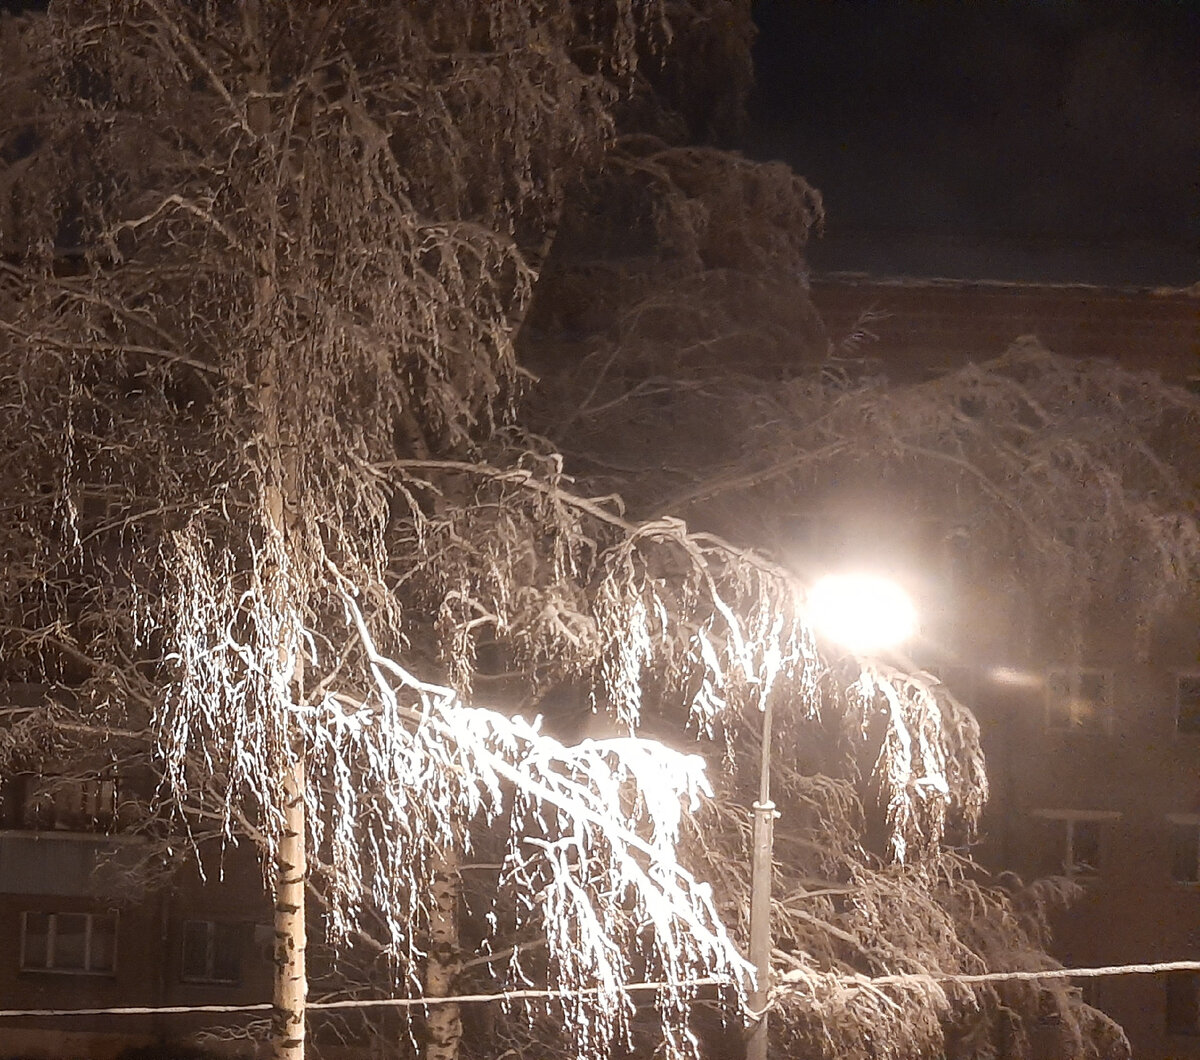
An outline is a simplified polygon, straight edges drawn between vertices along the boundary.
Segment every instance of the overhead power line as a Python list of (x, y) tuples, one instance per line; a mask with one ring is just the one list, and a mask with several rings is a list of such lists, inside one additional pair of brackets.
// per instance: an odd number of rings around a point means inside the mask
[[(1106, 966), (967, 974), (945, 973), (903, 973), (873, 977), (856, 975), (822, 976), (839, 980), (847, 985), (877, 988), (915, 983), (952, 983), (975, 985), (994, 982), (1106, 977), (1126, 975), (1159, 974), (1177, 971), (1200, 972), (1200, 961), (1169, 961)], [(457, 995), (442, 997), (358, 999), (307, 1002), (306, 1009), (319, 1011), (380, 1008), (404, 1008), (526, 1000), (544, 1000), (600, 995), (600, 987), (566, 989), (517, 989), (498, 993)], [(13, 1017), (43, 1018), (100, 1015), (230, 1014), (273, 1011), (271, 1002), (239, 1005), (143, 1006), (64, 1009), (0, 1009), (0, 1018)], [(732, 986), (734, 981), (723, 977), (705, 977), (674, 982), (645, 982), (629, 984), (620, 992), (635, 993), (707, 986)], [(783, 992), (795, 992), (802, 982), (798, 974), (790, 973), (776, 988)]]
[[(405, 998), (351, 999), (333, 1001), (308, 1001), (304, 1007), (309, 1010), (338, 1010), (388, 1007), (403, 1008), (520, 1000), (548, 1000), (601, 994), (600, 987), (585, 988), (541, 989), (519, 989), (487, 994), (468, 994), (439, 997)], [(98, 1015), (149, 1015), (203, 1013), (230, 1013), (272, 1011), (275, 1006), (270, 1003), (252, 1003), (243, 1005), (220, 1005), (101, 1007), (80, 1009), (44, 1009), (0, 1010), (0, 1017), (44, 1017)], [(707, 986), (734, 986), (733, 980), (723, 977), (703, 977), (689, 980), (633, 983), (622, 988), (621, 992), (630, 993)]]
[[(1175, 971), (1200, 971), (1200, 961), (1173, 961), (1168, 962), (1131, 964), (1093, 967), (967, 974), (910, 973), (875, 977), (862, 977), (863, 983), (875, 986), (899, 985), (908, 981), (947, 982), (966, 984), (978, 984), (1009, 981), (1031, 981), (1047, 979), (1090, 978), (1138, 974), (1157, 974)], [(856, 981), (860, 977), (851, 977)]]

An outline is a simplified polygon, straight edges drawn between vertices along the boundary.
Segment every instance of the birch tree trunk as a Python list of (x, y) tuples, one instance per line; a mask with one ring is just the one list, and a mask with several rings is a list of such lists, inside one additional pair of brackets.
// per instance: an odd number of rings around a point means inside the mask
[(275, 866), (275, 907), (274, 911), (275, 953), (274, 1005), (275, 1057), (279, 1060), (304, 1060), (306, 1034), (305, 1006), (307, 990), (305, 900), (306, 873), (305, 810), (305, 770), (303, 757), (298, 753), (284, 782), (285, 820), (283, 836)]
[[(452, 849), (438, 854), (434, 867), (430, 900), (430, 943), (425, 975), (425, 994), (427, 998), (452, 997), (461, 963), (458, 914), (461, 891), (461, 880), (457, 855)], [(426, 1060), (456, 1060), (463, 1031), (460, 1006), (452, 1003), (431, 1005), (427, 1019), (425, 1053)]]
[[(302, 736), (296, 729), (294, 717), (289, 715), (286, 745), (288, 760), (280, 779), (283, 814), (282, 831), (274, 868), (275, 911), (274, 1060), (304, 1060), (306, 1032), (306, 998), (307, 994), (305, 889), (307, 877), (305, 749)], [(266, 491), (267, 518), (271, 532), (278, 536), (285, 557), (299, 535), (288, 514), (287, 498), (297, 496), (298, 468), (294, 449), (287, 449), (275, 472), (282, 487), (270, 484)], [(276, 389), (279, 351), (277, 346), (269, 351), (260, 382), (263, 411), (264, 441), (278, 452), (282, 445)], [(277, 662), (296, 705), (304, 700), (305, 659), (296, 645), (281, 642)], [(284, 594), (292, 589), (288, 570), (274, 572), (274, 576), (284, 579)], [(287, 622), (283, 626), (285, 641), (294, 631)], [(294, 602), (285, 594), (283, 607), (291, 609)]]
[[(294, 718), (289, 716), (287, 742), (288, 761), (280, 778), (283, 814), (282, 831), (274, 868), (274, 893), (275, 971), (273, 988), (275, 1060), (304, 1060), (306, 1033), (306, 998), (307, 994), (306, 937), (307, 826), (305, 749), (302, 736), (296, 729)], [(279, 474), (284, 489), (269, 485), (266, 492), (267, 514), (271, 531), (279, 536), (285, 552), (297, 535), (289, 524), (285, 497), (295, 495), (298, 472), (294, 455), (283, 458)], [(271, 351), (263, 377), (264, 436), (279, 443), (278, 409), (275, 402), (276, 350)], [(305, 661), (299, 652), (291, 659), (292, 646), (280, 643), (278, 661), (296, 704), (303, 702)], [(277, 572), (275, 576), (287, 579), (287, 572)]]
[[(262, 585), (259, 589), (293, 613), (280, 623), (281, 640), (277, 647), (280, 684), (289, 689), (296, 705), (303, 701), (304, 659), (297, 645), (286, 642), (299, 630), (292, 554), (302, 544), (293, 506), (301, 492), (299, 454), (285, 434), (287, 423), (282, 394), (281, 358), (286, 355), (286, 344), (271, 322), (278, 288), (275, 240), (282, 225), (278, 201), (269, 199), (262, 204), (267, 213), (269, 236), (258, 253), (260, 272), (256, 285), (253, 331), (263, 343), (257, 387), (261, 429), (260, 456), (266, 476), (264, 503), (268, 533), (275, 538), (281, 562), (269, 570), (268, 581), (279, 578), (281, 585)], [(273, 988), (274, 1060), (304, 1060), (306, 1037), (306, 1003), (307, 991), (305, 890), (307, 877), (306, 828), (306, 776), (303, 740), (289, 717), (285, 742), (287, 762), (279, 779), (283, 812), (282, 832), (274, 867), (274, 898), (275, 968)], [(241, 13), (249, 86), (252, 92), (246, 113), (250, 127), (260, 138), (269, 136), (272, 118), (268, 93), (270, 84), (259, 0), (245, 0)]]

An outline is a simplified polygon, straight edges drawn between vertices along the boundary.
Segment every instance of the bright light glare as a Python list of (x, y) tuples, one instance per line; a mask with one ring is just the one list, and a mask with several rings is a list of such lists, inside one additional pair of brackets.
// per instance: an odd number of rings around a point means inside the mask
[(1042, 683), (1041, 676), (1004, 666), (991, 669), (988, 673), (988, 677), (994, 682), (1017, 687), (1032, 688), (1037, 687)]
[(871, 574), (831, 574), (820, 578), (812, 587), (808, 596), (808, 616), (819, 636), (836, 643), (856, 654), (869, 655), (900, 644), (912, 636), (916, 628), (916, 611), (906, 591), (889, 579)]

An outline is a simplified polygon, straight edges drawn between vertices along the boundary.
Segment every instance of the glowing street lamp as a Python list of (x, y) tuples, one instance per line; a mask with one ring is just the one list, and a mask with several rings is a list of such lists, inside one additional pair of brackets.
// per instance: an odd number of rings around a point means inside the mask
[[(807, 617), (819, 637), (859, 655), (875, 654), (900, 646), (916, 632), (916, 610), (909, 596), (892, 579), (860, 572), (825, 575), (810, 588), (807, 599)], [(767, 1060), (769, 984), (770, 980), (771, 928), (770, 920), (773, 859), (773, 823), (778, 814), (770, 797), (770, 747), (772, 727), (772, 708), (769, 698), (764, 708), (758, 798), (753, 807), (753, 836), (750, 915), (750, 962), (755, 966), (756, 982), (748, 1002), (756, 1019), (747, 1039), (747, 1060)]]
[(863, 573), (826, 574), (813, 585), (808, 595), (808, 618), (818, 635), (857, 654), (870, 655), (898, 646), (908, 640), (916, 630), (916, 612), (911, 599), (899, 585), (885, 577)]

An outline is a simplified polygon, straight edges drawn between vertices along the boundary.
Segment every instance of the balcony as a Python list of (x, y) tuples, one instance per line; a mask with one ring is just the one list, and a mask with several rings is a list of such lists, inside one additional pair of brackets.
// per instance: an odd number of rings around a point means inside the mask
[(128, 897), (142, 890), (138, 868), (144, 859), (145, 843), (140, 837), (118, 834), (118, 781), (109, 775), (74, 776), (24, 773), (6, 783), (0, 801), (0, 893), (90, 897)]

